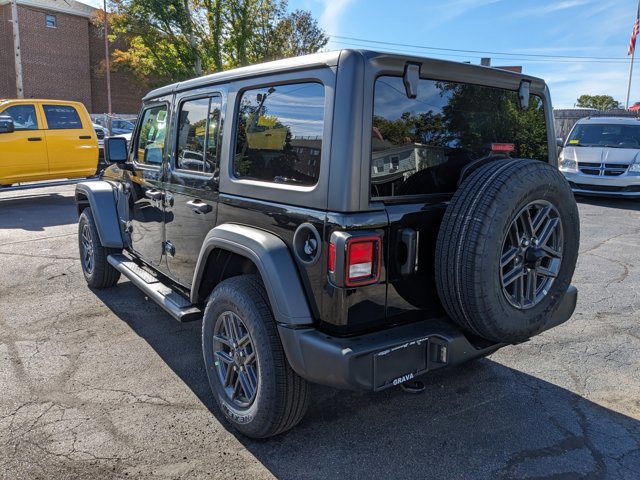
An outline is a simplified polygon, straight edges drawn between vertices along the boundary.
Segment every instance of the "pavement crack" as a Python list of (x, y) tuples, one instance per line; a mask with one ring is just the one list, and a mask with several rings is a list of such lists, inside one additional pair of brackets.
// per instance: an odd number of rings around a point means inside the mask
[(8, 246), (34, 242), (44, 240), (61, 238), (73, 236), (77, 236), (76, 232), (73, 233), (64, 234), (58, 235), (54, 235), (42, 237), (38, 237), (34, 238), (1, 244), (0, 243), (0, 247), (4, 247)]
[(586, 250), (578, 253), (582, 255), (590, 253), (597, 249), (618, 238), (628, 235), (635, 235), (640, 234), (640, 228), (636, 228), (633, 232), (625, 232), (621, 233), (597, 243), (596, 245)]

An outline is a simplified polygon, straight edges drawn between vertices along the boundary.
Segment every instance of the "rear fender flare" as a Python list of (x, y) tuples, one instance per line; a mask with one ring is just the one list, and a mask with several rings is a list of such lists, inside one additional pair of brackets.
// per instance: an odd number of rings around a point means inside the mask
[(86, 207), (90, 207), (95, 221), (101, 244), (105, 247), (112, 248), (123, 248), (123, 240), (118, 217), (114, 189), (112, 185), (105, 181), (92, 181), (90, 182), (81, 182), (76, 185), (75, 196), (78, 213), (79, 216)]
[(223, 249), (247, 258), (255, 264), (263, 280), (275, 319), (278, 324), (295, 326), (310, 325), (313, 321), (299, 275), (295, 264), (285, 243), (278, 237), (270, 233), (252, 227), (234, 224), (223, 224), (211, 230), (207, 235), (202, 245), (193, 279), (191, 293), (191, 302), (198, 303), (204, 299), (196, 298), (204, 275), (208, 257), (217, 249)]

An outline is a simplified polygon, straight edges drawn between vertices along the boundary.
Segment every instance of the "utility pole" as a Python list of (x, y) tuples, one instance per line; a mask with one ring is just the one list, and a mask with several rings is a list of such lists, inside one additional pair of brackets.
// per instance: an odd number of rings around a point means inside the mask
[(14, 48), (14, 56), (16, 80), (16, 86), (17, 98), (24, 98), (23, 80), (22, 71), (22, 66), (20, 46), (19, 28), (18, 17), (17, 0), (11, 0), (12, 16)]
[(108, 108), (107, 127), (110, 135), (112, 132), (112, 113), (111, 92), (110, 69), (110, 58), (108, 40), (108, 26), (107, 5), (106, 0), (104, 0), (104, 33), (105, 55), (106, 78), (107, 86), (107, 100)]

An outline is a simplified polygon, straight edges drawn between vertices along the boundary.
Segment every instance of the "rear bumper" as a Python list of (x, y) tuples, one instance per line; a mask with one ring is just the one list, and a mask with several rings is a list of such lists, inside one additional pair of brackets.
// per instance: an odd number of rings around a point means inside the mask
[[(401, 383), (432, 371), (461, 364), (472, 359), (488, 355), (507, 344), (471, 340), (453, 324), (446, 320), (431, 319), (351, 338), (332, 337), (312, 328), (295, 328), (279, 325), (279, 332), (288, 361), (295, 372), (308, 381), (342, 389), (378, 391)], [(542, 330), (547, 330), (568, 320), (575, 309), (577, 298), (577, 289), (571, 285), (558, 310)]]

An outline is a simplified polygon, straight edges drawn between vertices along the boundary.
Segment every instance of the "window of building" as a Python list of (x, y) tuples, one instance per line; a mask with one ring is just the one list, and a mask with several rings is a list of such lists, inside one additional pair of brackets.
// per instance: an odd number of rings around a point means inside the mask
[(177, 154), (176, 159), (176, 168), (202, 173), (213, 173), (217, 165), (217, 151), (221, 102), (220, 97), (213, 97), (185, 101), (181, 107), (179, 117)]
[(56, 16), (54, 15), (46, 15), (46, 27), (51, 28), (57, 28), (57, 23)]
[(67, 105), (43, 105), (45, 115), (47, 122), (48, 128), (53, 130), (62, 129), (82, 129), (82, 123), (78, 114), (74, 107)]
[(139, 163), (151, 165), (161, 165), (164, 157), (167, 122), (167, 105), (159, 105), (147, 109), (143, 112), (142, 117), (141, 125), (136, 138), (136, 146), (134, 149), (134, 154), (135, 160)]
[(3, 110), (0, 114), (11, 116), (14, 122), (14, 130), (37, 130), (38, 126), (35, 105), (15, 105)]
[(492, 144), (508, 144), (511, 150), (510, 155), (515, 158), (530, 158), (548, 161), (547, 138), (545, 116), (542, 99), (531, 94), (528, 109), (520, 109), (516, 91), (477, 85), (420, 79), (417, 98), (409, 100), (401, 77), (382, 76), (377, 79), (375, 87), (372, 136), (371, 197), (391, 197), (455, 192), (462, 169), (472, 161), (492, 154)]
[(304, 170), (295, 145), (300, 139), (313, 137), (318, 139), (318, 155), (321, 151), (324, 119), (324, 86), (318, 83), (300, 83), (302, 84), (279, 85), (246, 91), (242, 94), (237, 122), (236, 137), (236, 153), (234, 161), (234, 175), (239, 178), (306, 186), (317, 184), (319, 168), (311, 174)]

